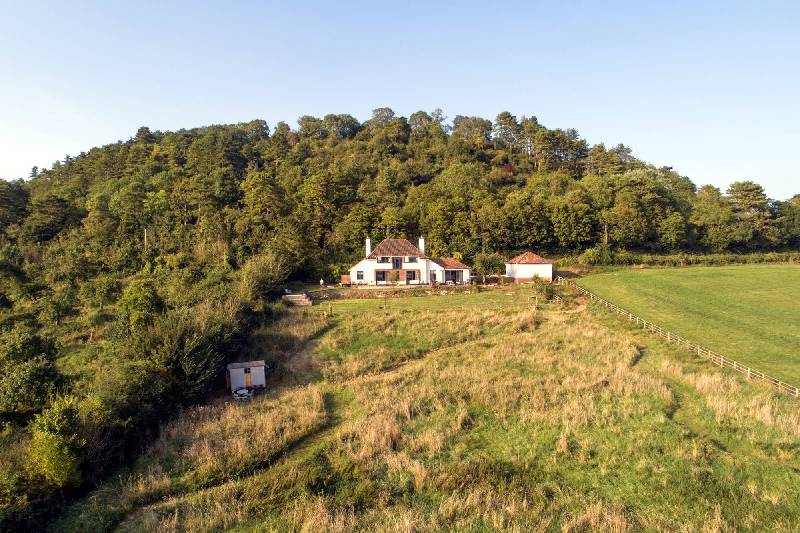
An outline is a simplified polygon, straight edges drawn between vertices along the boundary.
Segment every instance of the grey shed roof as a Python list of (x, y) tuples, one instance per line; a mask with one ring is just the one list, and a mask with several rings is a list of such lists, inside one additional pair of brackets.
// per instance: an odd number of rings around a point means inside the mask
[(245, 368), (256, 367), (261, 367), (265, 366), (265, 362), (262, 360), (257, 361), (239, 362), (234, 363), (230, 363), (226, 366), (228, 370), (233, 369)]

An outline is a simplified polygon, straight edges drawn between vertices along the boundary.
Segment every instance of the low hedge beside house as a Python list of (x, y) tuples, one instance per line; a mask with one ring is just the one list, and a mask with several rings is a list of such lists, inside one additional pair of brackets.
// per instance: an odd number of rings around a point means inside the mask
[(558, 267), (615, 265), (622, 266), (637, 265), (659, 267), (704, 266), (774, 263), (795, 263), (800, 264), (800, 251), (704, 254), (679, 253), (675, 254), (658, 254), (634, 252), (623, 250), (612, 250), (601, 247), (595, 247), (587, 250), (578, 256), (573, 255), (560, 258), (555, 262)]
[(475, 285), (459, 286), (452, 286), (442, 285), (440, 286), (424, 286), (409, 288), (398, 288), (394, 287), (365, 289), (353, 288), (337, 288), (309, 291), (308, 295), (315, 301), (321, 301), (345, 299), (363, 299), (407, 297), (414, 297), (462, 294), (468, 294), (480, 292), (480, 287)]

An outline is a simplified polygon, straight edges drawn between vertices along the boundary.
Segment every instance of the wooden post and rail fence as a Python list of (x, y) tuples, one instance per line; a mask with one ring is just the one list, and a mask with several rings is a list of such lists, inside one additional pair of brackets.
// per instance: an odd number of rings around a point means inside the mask
[(671, 332), (620, 307), (586, 289), (569, 279), (557, 275), (556, 280), (558, 284), (567, 286), (590, 298), (590, 300), (600, 304), (633, 322), (645, 329), (657, 334), (669, 342), (679, 345), (723, 368), (730, 368), (745, 375), (749, 379), (758, 380), (766, 383), (783, 392), (790, 394), (800, 399), (800, 388), (782, 381), (706, 348), (683, 337)]

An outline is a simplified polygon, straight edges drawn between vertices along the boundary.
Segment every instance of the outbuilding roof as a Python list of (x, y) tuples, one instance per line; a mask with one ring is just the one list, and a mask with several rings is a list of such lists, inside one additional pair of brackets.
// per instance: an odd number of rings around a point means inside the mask
[(468, 266), (453, 258), (431, 258), (432, 261), (443, 268), (448, 269), (469, 269)]
[(227, 365), (227, 369), (251, 368), (254, 367), (261, 367), (265, 366), (265, 361), (261, 360), (256, 361), (240, 362), (230, 363)]
[(525, 252), (513, 258), (506, 261), (506, 264), (552, 264), (553, 262), (540, 256), (539, 255), (529, 251), (525, 251)]
[(419, 249), (406, 239), (383, 239), (370, 254), (368, 258), (373, 259), (382, 256), (409, 256), (426, 257)]

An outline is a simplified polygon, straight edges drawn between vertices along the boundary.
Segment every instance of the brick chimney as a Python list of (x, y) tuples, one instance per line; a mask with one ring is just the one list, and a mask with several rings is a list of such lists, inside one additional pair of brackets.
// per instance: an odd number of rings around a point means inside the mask
[(366, 237), (365, 242), (365, 253), (366, 251), (365, 257), (367, 257), (372, 253), (371, 240), (369, 237)]

